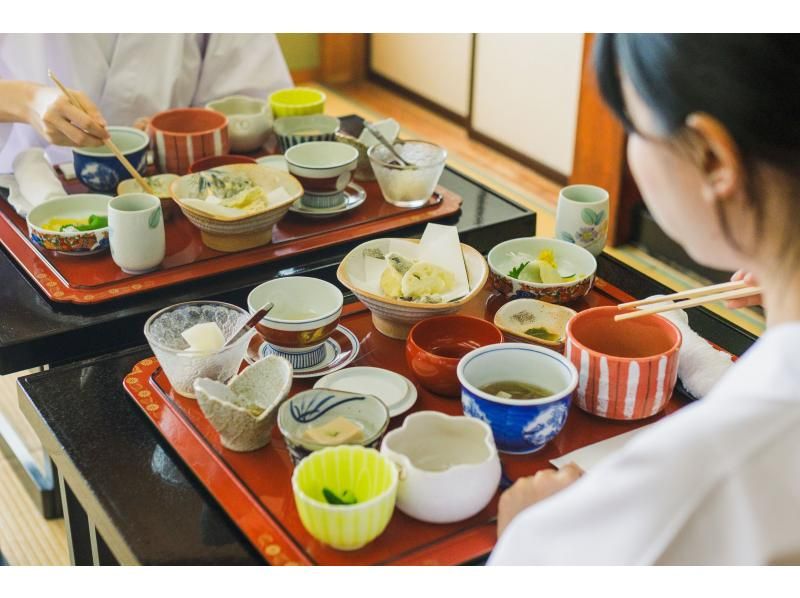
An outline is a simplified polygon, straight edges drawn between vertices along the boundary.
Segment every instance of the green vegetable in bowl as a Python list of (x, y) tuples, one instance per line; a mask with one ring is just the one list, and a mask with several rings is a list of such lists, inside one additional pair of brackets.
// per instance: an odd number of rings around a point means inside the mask
[(547, 341), (552, 341), (554, 342), (560, 340), (560, 335), (554, 333), (547, 329), (543, 327), (534, 327), (525, 331), (525, 334), (532, 337)]
[(518, 279), (523, 269), (531, 262), (526, 261), (519, 264), (513, 268), (508, 272), (508, 276), (512, 278)]
[(354, 494), (348, 490), (344, 490), (340, 496), (325, 486), (322, 490), (323, 496), (328, 504), (337, 505), (352, 505), (358, 502)]
[(92, 214), (88, 219), (87, 224), (71, 223), (65, 224), (60, 227), (60, 232), (81, 232), (101, 229), (108, 226), (108, 220), (106, 216), (100, 216)]

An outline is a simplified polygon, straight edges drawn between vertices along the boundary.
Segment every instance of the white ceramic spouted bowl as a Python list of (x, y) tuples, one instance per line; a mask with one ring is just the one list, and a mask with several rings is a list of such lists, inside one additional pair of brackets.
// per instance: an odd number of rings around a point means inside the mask
[(398, 466), (400, 477), (397, 500), (398, 509), (411, 517), (431, 523), (449, 523), (466, 519), (480, 512), (490, 501), (496, 492), (501, 476), (501, 466), (490, 427), (480, 420), (463, 416), (449, 416), (435, 411), (423, 411), (407, 416), (402, 427), (386, 434), (380, 451)]
[(277, 356), (269, 356), (248, 367), (226, 384), (206, 378), (200, 378), (194, 382), (194, 391), (201, 409), (206, 417), (219, 433), (222, 445), (230, 450), (242, 452), (256, 450), (269, 443), (272, 430), (276, 421), (279, 406), (287, 396), (292, 382), (293, 369), (289, 361)]

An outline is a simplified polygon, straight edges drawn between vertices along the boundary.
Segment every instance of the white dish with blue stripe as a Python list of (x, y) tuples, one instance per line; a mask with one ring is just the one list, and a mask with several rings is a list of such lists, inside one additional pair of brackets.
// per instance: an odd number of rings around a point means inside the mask
[[(465, 415), (482, 420), (491, 427), (498, 450), (505, 453), (524, 454), (538, 451), (559, 434), (565, 425), (572, 397), (578, 382), (578, 373), (573, 364), (557, 352), (539, 346), (521, 343), (502, 343), (479, 348), (465, 355), (458, 365), (457, 372), (462, 388), (462, 405)], [(523, 400), (498, 397), (479, 390), (487, 385), (502, 381), (514, 381), (532, 384), (549, 390), (553, 393), (545, 398)]]

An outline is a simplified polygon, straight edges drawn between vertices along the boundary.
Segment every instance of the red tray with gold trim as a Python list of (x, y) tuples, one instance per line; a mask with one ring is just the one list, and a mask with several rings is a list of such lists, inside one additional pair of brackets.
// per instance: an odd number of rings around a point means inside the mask
[[(199, 279), (234, 270), (253, 266), (371, 236), (386, 233), (415, 224), (438, 220), (458, 212), (462, 201), (459, 195), (440, 187), (426, 206), (412, 210), (396, 207), (384, 201), (377, 182), (358, 182), (365, 190), (368, 197), (360, 207), (338, 217), (327, 219), (310, 219), (290, 212), (275, 225), (272, 244), (236, 253), (223, 253), (210, 249), (202, 243), (199, 231), (176, 208), (172, 217), (165, 222), (167, 242), (165, 260), (157, 271), (135, 276), (122, 272), (114, 263), (108, 251), (91, 256), (71, 257), (40, 249), (28, 239), (25, 219), (18, 216), (6, 201), (0, 201), (0, 241), (46, 296), (51, 301), (84, 304), (99, 303), (130, 295)], [(66, 186), (69, 192), (83, 191), (82, 185), (72, 183)]]
[[(444, 525), (428, 524), (411, 518), (396, 510), (386, 531), (366, 547), (353, 552), (337, 551), (314, 540), (303, 528), (295, 507), (291, 486), (292, 462), (276, 425), (270, 445), (251, 453), (236, 453), (222, 447), (217, 433), (203, 415), (196, 401), (179, 395), (172, 390), (156, 359), (151, 358), (139, 362), (124, 380), (124, 387), (173, 448), (267, 561), (274, 565), (305, 564), (334, 565), (450, 565), (468, 563), (488, 555), (496, 541), (495, 521), (497, 497), (479, 514), (465, 521)], [(542, 450), (532, 455), (501, 455), (504, 471), (512, 480), (550, 466), (550, 460), (579, 448), (628, 431), (663, 417), (664, 413), (649, 419), (631, 423), (600, 419), (573, 407), (562, 432)], [(341, 323), (352, 331), (361, 343), (359, 355), (351, 365), (384, 367), (415, 380), (404, 359), (404, 342), (383, 336), (374, 329), (369, 311), (359, 302), (345, 307)], [(594, 306), (616, 304), (634, 298), (599, 279), (589, 296), (570, 306), (579, 310)], [(436, 410), (455, 415), (462, 413), (460, 401), (437, 396), (418, 386), (419, 399), (411, 411)], [(496, 311), (506, 300), (486, 287), (461, 313), (492, 319)], [(296, 380), (292, 388), (292, 394), (311, 387), (315, 380)], [(667, 404), (666, 414), (678, 409), (685, 401), (673, 400)], [(402, 416), (391, 421), (391, 429), (401, 424)]]

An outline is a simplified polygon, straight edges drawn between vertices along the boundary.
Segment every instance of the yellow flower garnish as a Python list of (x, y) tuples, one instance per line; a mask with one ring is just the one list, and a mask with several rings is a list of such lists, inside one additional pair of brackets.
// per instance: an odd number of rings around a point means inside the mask
[(542, 250), (539, 255), (538, 259), (547, 263), (554, 268), (558, 267), (552, 250)]

